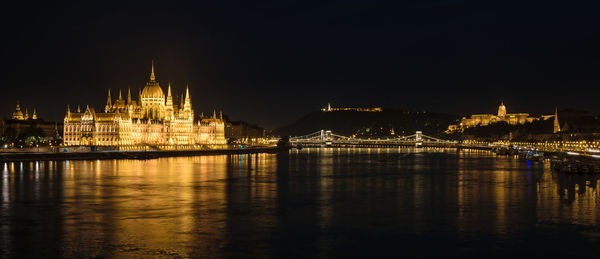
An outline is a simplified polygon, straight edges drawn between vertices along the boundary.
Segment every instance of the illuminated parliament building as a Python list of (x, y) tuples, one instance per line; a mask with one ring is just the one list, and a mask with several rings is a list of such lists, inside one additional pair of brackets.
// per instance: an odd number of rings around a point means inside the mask
[(215, 111), (211, 117), (200, 116), (195, 120), (189, 88), (186, 89), (185, 99), (181, 98), (181, 102), (177, 105), (173, 101), (170, 84), (169, 84), (166, 97), (155, 76), (153, 63), (150, 78), (139, 95), (139, 99), (134, 101), (131, 97), (131, 90), (128, 91), (127, 99), (123, 99), (120, 90), (118, 99), (113, 100), (109, 91), (106, 105), (103, 112), (88, 107), (83, 112), (78, 108), (76, 112), (72, 112), (68, 107), (64, 121), (64, 146), (137, 146), (141, 145), (170, 146), (219, 145), (226, 144), (224, 133), (224, 122), (221, 114), (218, 118)]

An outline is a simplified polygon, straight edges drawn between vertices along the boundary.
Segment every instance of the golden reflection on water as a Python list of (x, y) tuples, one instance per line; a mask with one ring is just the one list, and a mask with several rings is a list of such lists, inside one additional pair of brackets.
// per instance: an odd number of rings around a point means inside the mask
[[(38, 239), (54, 238), (56, 243), (47, 245), (44, 256), (89, 257), (123, 257), (156, 256), (212, 257), (250, 255), (257, 256), (271, 255), (276, 244), (265, 244), (266, 240), (281, 238), (291, 229), (316, 228), (321, 235), (313, 241), (316, 248), (326, 254), (332, 249), (334, 241), (327, 233), (341, 228), (425, 234), (439, 231), (467, 236), (482, 232), (505, 238), (514, 232), (530, 230), (540, 224), (573, 224), (594, 226), (600, 223), (598, 188), (599, 176), (554, 174), (550, 171), (549, 163), (526, 162), (512, 157), (502, 157), (483, 151), (459, 151), (448, 149), (382, 148), (355, 149), (337, 148), (306, 148), (302, 150), (291, 150), (289, 155), (265, 154), (186, 157), (145, 160), (115, 160), (2, 163), (1, 208), (0, 236), (5, 241), (0, 249), (19, 252), (19, 244)], [(22, 238), (12, 235), (21, 216), (28, 216), (34, 227), (30, 236)], [(48, 203), (40, 208), (32, 204)]]
[[(158, 256), (181, 255), (191, 256), (217, 254), (224, 245), (228, 226), (227, 214), (231, 208), (231, 203), (260, 203), (262, 207), (273, 206), (277, 189), (276, 182), (270, 180), (276, 170), (275, 156), (271, 154), (229, 156), (206, 156), (178, 158), (165, 158), (150, 160), (71, 161), (44, 163), (2, 163), (2, 214), (10, 212), (11, 203), (21, 202), (40, 199), (40, 191), (48, 198), (60, 200), (59, 222), (53, 222), (60, 227), (61, 256), (76, 257), (154, 255)], [(274, 217), (253, 218), (252, 223), (261, 227), (259, 223), (274, 224)], [(10, 225), (2, 224), (2, 236), (9, 240)], [(242, 189), (232, 188), (231, 182), (245, 182), (247, 186)], [(59, 178), (58, 182), (50, 182), (52, 174)], [(31, 187), (24, 190), (19, 187), (25, 182)], [(16, 194), (24, 197), (14, 199)]]
[[(89, 247), (90, 243), (110, 243), (117, 244), (109, 255), (118, 256), (133, 250), (134, 254), (155, 255), (193, 255), (195, 251), (200, 251), (203, 255), (215, 253), (226, 243), (223, 235), (227, 232), (227, 207), (230, 200), (237, 197), (226, 197), (237, 192), (227, 190), (228, 181), (232, 178), (252, 177), (257, 178), (264, 177), (266, 170), (274, 170), (274, 160), (267, 155), (219, 156), (207, 156), (188, 158), (167, 158), (144, 161), (130, 160), (70, 162), (66, 172), (69, 177), (64, 186), (64, 200), (76, 206), (69, 206), (61, 213), (65, 216), (64, 246), (94, 251), (98, 248)], [(247, 200), (270, 195), (274, 196), (276, 185), (256, 181), (248, 194)], [(87, 232), (96, 234), (88, 236), (81, 234)]]
[[(178, 158), (168, 158), (151, 160), (75, 161), (64, 162), (66, 178), (63, 188), (63, 199), (74, 206), (63, 206), (63, 212), (65, 224), (63, 246), (74, 248), (74, 253), (66, 256), (85, 254), (103, 251), (103, 256), (119, 256), (129, 251), (135, 254), (155, 255), (186, 254), (185, 247), (190, 246), (196, 224), (202, 224), (201, 229), (217, 234), (223, 226), (223, 212), (216, 208), (223, 207), (225, 193), (222, 181), (225, 177), (227, 156), (212, 156), (210, 157)], [(206, 206), (216, 209), (208, 218), (197, 217), (198, 210)], [(102, 250), (89, 244), (100, 246), (105, 243), (114, 245), (107, 250)], [(209, 187), (205, 182), (212, 182)], [(205, 242), (195, 244), (202, 246)]]

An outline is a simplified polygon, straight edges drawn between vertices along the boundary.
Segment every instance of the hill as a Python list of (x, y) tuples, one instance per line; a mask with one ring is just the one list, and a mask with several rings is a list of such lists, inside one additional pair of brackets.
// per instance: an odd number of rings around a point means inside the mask
[(292, 136), (303, 135), (323, 129), (328, 129), (338, 134), (348, 136), (352, 135), (368, 137), (390, 136), (393, 129), (396, 135), (407, 135), (414, 134), (415, 131), (420, 130), (425, 134), (433, 136), (441, 136), (451, 122), (457, 119), (457, 116), (448, 114), (427, 112), (415, 112), (400, 110), (391, 110), (385, 109), (381, 112), (340, 111), (326, 112), (319, 111), (310, 113), (291, 124), (274, 130), (274, 133), (284, 136)]

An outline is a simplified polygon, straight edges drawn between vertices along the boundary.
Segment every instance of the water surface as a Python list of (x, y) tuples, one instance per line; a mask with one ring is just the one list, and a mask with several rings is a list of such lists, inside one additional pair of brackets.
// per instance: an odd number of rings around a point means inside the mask
[(332, 149), (295, 150), (281, 154), (230, 155), (166, 158), (147, 160), (120, 160), (0, 163), (0, 257), (305, 257), (404, 257), (480, 256), (503, 257), (574, 255), (590, 258), (600, 256), (600, 207), (597, 186), (600, 177), (556, 174), (549, 171), (549, 163), (529, 162), (509, 157), (497, 157), (491, 153), (433, 149)]

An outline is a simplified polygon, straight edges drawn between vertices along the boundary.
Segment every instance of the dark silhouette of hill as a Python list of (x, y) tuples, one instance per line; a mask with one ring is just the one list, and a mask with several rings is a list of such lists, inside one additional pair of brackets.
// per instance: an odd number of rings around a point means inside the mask
[(558, 116), (560, 121), (561, 127), (564, 132), (575, 133), (587, 133), (600, 132), (600, 120), (599, 116), (587, 111), (576, 110), (572, 109), (567, 109), (558, 111)]
[(451, 122), (456, 120), (458, 116), (440, 113), (424, 112), (413, 112), (401, 110), (393, 110), (385, 109), (381, 112), (336, 111), (332, 112), (324, 112), (318, 111), (310, 113), (291, 124), (274, 130), (274, 133), (284, 136), (294, 136), (303, 135), (315, 132), (322, 129), (327, 129), (339, 134), (347, 136), (353, 135), (369, 137), (386, 136), (390, 136), (392, 128), (396, 135), (413, 135), (415, 131), (420, 130), (425, 134), (433, 136), (441, 136)]

